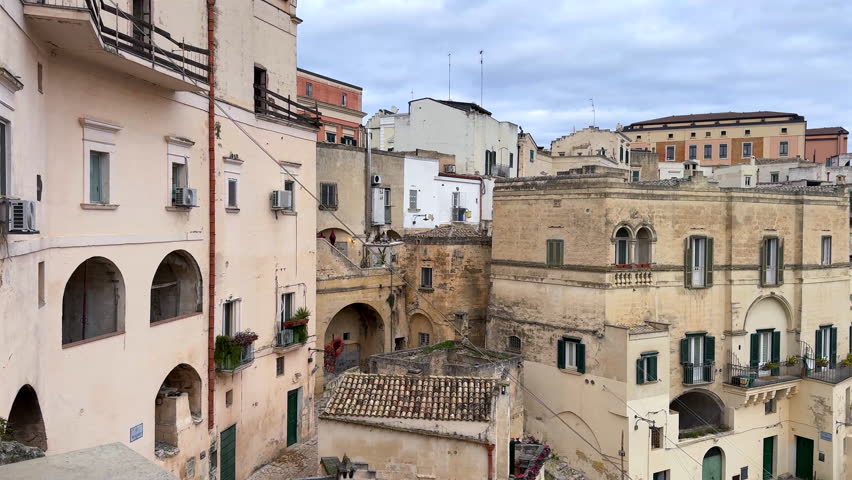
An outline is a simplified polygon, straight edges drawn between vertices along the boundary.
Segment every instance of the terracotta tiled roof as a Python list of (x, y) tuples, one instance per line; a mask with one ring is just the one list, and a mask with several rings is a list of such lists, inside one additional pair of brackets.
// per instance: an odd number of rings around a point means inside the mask
[(814, 128), (806, 130), (806, 135), (837, 135), (848, 134), (849, 132), (842, 127), (825, 127), (821, 128)]
[(656, 124), (679, 123), (691, 122), (712, 121), (731, 120), (761, 118), (790, 117), (794, 117), (799, 116), (795, 113), (767, 111), (755, 111), (753, 112), (729, 112), (677, 115), (664, 117), (632, 123), (626, 128), (643, 125)]
[(410, 234), (411, 237), (426, 238), (438, 238), (461, 237), (483, 237), (485, 235), (475, 227), (467, 224), (457, 223), (440, 225), (430, 230)]
[(492, 397), (497, 380), (485, 378), (365, 374), (347, 374), (341, 381), (323, 413), (326, 416), (346, 416), (381, 417), (436, 420), (452, 420), (486, 422), (490, 420)]

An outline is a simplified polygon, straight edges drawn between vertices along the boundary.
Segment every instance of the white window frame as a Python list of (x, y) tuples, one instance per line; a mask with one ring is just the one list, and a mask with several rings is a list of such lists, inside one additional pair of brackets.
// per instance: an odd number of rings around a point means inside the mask
[[(228, 209), (239, 210), (239, 194), (240, 190), (239, 179), (239, 174), (227, 173), (225, 176), (225, 207)], [(231, 188), (232, 183), (234, 186), (234, 191), (232, 195)]]
[(687, 357), (691, 365), (692, 384), (704, 383), (703, 367), (705, 364), (704, 356), (705, 342), (706, 335), (693, 335), (687, 337), (688, 353)]
[[(117, 134), (121, 131), (122, 127), (118, 125), (83, 117), (79, 119), (82, 129), (83, 151), (83, 198), (80, 205), (117, 205), (116, 194), (119, 190), (113, 188), (112, 178), (116, 178), (116, 170), (118, 166), (117, 149)], [(102, 152), (108, 155), (106, 172), (101, 173), (104, 184), (104, 201), (96, 203), (91, 202), (90, 193), (91, 186), (90, 181), (91, 155), (92, 151)]]
[[(744, 158), (747, 157), (751, 157), (753, 154), (753, 143), (751, 142), (743, 142), (742, 147), (742, 155), (740, 155)], [(746, 152), (746, 146), (748, 146), (748, 155)]]
[(577, 370), (577, 346), (580, 342), (573, 340), (569, 339), (565, 339), (564, 343), (565, 351), (565, 368), (568, 369)]
[(691, 260), (692, 264), (692, 278), (691, 285), (694, 287), (704, 287), (705, 285), (706, 256), (705, 251), (707, 246), (706, 237), (692, 237), (690, 241), (691, 241), (692, 256)]
[(745, 175), (744, 178), (744, 186), (751, 186), (752, 175)]
[[(87, 200), (90, 205), (109, 205), (110, 193), (110, 153), (98, 150), (93, 148), (89, 150), (89, 161), (87, 164), (90, 174), (87, 179), (88, 181), (88, 193)], [(95, 153), (97, 155), (100, 173), (98, 182), (100, 186), (100, 198), (94, 199), (91, 190), (92, 186), (91, 175), (93, 162)]]
[(688, 148), (688, 158), (691, 160), (697, 160), (697, 145), (689, 145)]
[[(279, 311), (280, 320), (282, 324), (290, 319), (295, 312), (296, 308), (296, 293), (291, 291), (289, 292), (284, 292), (280, 294), (280, 313)], [(290, 317), (287, 317), (286, 312), (287, 314), (287, 301), (288, 297), (290, 300), (290, 313)]]
[(767, 330), (765, 331), (757, 331), (758, 339), (758, 365), (760, 369), (767, 363), (771, 361), (771, 356), (773, 343), (772, 341), (773, 331)]
[(832, 236), (828, 235), (821, 236), (821, 265), (826, 266), (831, 265), (832, 247)]
[(413, 188), (409, 190), (409, 211), (415, 211), (413, 212), (419, 211), (418, 206), (418, 190)]
[[(703, 159), (710, 160), (712, 159), (713, 153), (713, 145), (711, 144), (704, 144), (703, 147)], [(709, 156), (708, 153), (708, 149), (709, 151)]]
[[(719, 144), (719, 158), (722, 159), (727, 159), (728, 157), (728, 144), (726, 143), (721, 143), (723, 144)], [(724, 150), (724, 155), (723, 152), (723, 148)]]
[(231, 336), (240, 331), (241, 309), (241, 298), (231, 298), (222, 302), (221, 331), (221, 335), (227, 335), (226, 320), (226, 309), (233, 308), (232, 326), (233, 330), (230, 332)]
[(167, 184), (166, 201), (167, 205), (173, 205), (174, 201), (174, 190), (173, 165), (183, 165), (183, 183), (182, 187), (187, 188), (191, 187), (189, 172), (189, 162), (191, 147), (196, 143), (185, 138), (173, 136), (166, 136), (165, 140), (167, 144)]
[[(434, 282), (434, 271), (433, 267), (429, 266), (421, 266), (420, 273), (420, 288), (429, 289), (433, 288)], [(423, 281), (423, 274), (427, 269), (429, 272), (429, 284), (425, 285)]]
[(780, 180), (780, 173), (776, 171), (777, 172), (770, 172), (770, 182), (773, 183), (778, 183)]
[(313, 84), (310, 82), (306, 82), (306, 88), (305, 93), (307, 97), (312, 97), (313, 95)]
[(286, 210), (292, 212), (296, 211), (295, 206), (296, 201), (295, 188), (296, 185), (294, 180), (285, 179), (283, 182), (283, 191), (289, 191), (291, 195), (291, 207)]
[[(224, 157), (224, 175), (223, 182), (224, 194), (223, 196), (225, 209), (229, 211), (235, 212), (239, 211), (240, 199), (240, 184), (241, 168), (244, 161), (230, 156)], [(231, 180), (236, 180), (236, 197), (232, 205), (229, 186)]]
[[(3, 116), (0, 115), (0, 125), (3, 129), (4, 133), (0, 147), (3, 156), (0, 160), (0, 169), (4, 170), (3, 174), (5, 177), (0, 186), (0, 196), (11, 196), (12, 176), (12, 155), (11, 148), (12, 126), (12, 122)], [(0, 103), (0, 114), (1, 114), (5, 113), (2, 108), (2, 103)]]
[[(675, 145), (668, 145), (666, 146), (665, 157), (665, 161), (668, 162), (673, 162), (675, 161), (676, 149)], [(669, 156), (669, 152), (671, 149), (671, 156)]]
[(778, 237), (766, 237), (764, 245), (765, 250), (763, 253), (765, 257), (764, 262), (765, 267), (764, 276), (764, 285), (776, 285), (778, 280), (778, 263), (779, 241)]
[(787, 141), (780, 141), (779, 144), (779, 156), (784, 157), (789, 156), (789, 142)]

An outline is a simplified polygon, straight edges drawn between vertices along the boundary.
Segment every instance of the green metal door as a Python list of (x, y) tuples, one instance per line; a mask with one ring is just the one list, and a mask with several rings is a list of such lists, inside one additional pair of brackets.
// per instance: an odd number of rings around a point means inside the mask
[(770, 437), (766, 437), (763, 442), (763, 480), (772, 480), (774, 477), (774, 450), (775, 436)]
[(813, 459), (814, 445), (813, 440), (802, 437), (796, 436), (796, 466), (795, 473), (797, 478), (803, 480), (813, 480)]
[(290, 446), (298, 442), (298, 397), (299, 389), (288, 391), (287, 398), (287, 417), (286, 421), (287, 427), (287, 446)]
[(221, 471), (220, 480), (236, 480), (235, 469), (236, 443), (236, 424), (221, 432), (221, 460), (220, 465)]
[(722, 480), (722, 455), (720, 450), (718, 447), (714, 447), (707, 452), (704, 457), (702, 467), (702, 480)]

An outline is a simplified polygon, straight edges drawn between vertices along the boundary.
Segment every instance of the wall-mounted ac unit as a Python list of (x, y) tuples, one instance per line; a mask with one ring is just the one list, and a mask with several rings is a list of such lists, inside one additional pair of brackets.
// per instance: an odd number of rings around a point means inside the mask
[(196, 189), (181, 187), (176, 187), (174, 195), (174, 206), (181, 207), (198, 207), (197, 196), (197, 191)]
[(372, 225), (385, 225), (385, 190), (382, 188), (372, 188)]
[(382, 179), (380, 175), (376, 174), (373, 174), (371, 178), (371, 184), (374, 185), (379, 185), (382, 183)]
[(445, 173), (456, 173), (456, 165), (452, 164), (447, 164), (449, 165), (445, 165)]
[(292, 210), (292, 192), (285, 190), (276, 190), (271, 193), (271, 208), (274, 210)]
[(3, 213), (5, 217), (5, 221), (8, 233), (38, 233), (36, 218), (36, 204), (34, 201), (22, 200), (7, 200), (3, 206)]

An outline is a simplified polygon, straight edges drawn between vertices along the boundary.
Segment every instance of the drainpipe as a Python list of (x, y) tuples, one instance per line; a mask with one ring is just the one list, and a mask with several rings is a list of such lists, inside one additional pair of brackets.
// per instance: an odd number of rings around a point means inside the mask
[[(364, 227), (365, 237), (365, 241), (369, 241), (370, 234), (372, 230), (372, 185), (371, 178), (372, 174), (371, 165), (371, 142), (368, 134), (366, 139), (365, 162), (365, 187), (366, 191), (365, 195), (366, 199), (365, 206), (365, 223)], [(367, 248), (364, 249), (364, 254), (366, 254)]]
[(208, 161), (208, 227), (209, 231), (208, 258), (208, 317), (207, 354), (208, 408), (208, 430), (212, 430), (214, 426), (214, 412), (215, 372), (214, 355), (215, 339), (214, 335), (215, 319), (215, 304), (216, 216), (216, 204), (215, 200), (216, 188), (215, 125), (215, 44), (214, 40), (215, 32), (215, 0), (207, 0), (208, 67)]
[(488, 480), (494, 480), (494, 454), (495, 444), (486, 444), (485, 447), (487, 451), (488, 461)]

